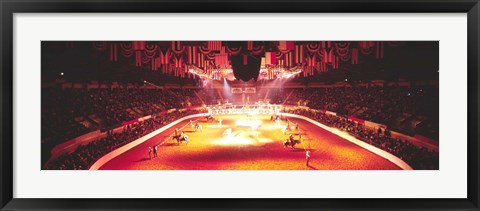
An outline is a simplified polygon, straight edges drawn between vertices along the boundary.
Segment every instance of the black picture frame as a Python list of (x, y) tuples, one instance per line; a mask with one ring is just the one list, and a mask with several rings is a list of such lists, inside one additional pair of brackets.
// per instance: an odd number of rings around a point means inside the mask
[[(1, 98), (1, 125), (0, 132), (1, 136), (0, 149), (1, 162), (0, 169), (0, 206), (2, 210), (50, 210), (57, 209), (64, 210), (68, 209), (89, 210), (117, 210), (121, 209), (138, 210), (308, 210), (360, 210), (382, 209), (389, 210), (479, 210), (479, 179), (478, 175), (479, 165), (479, 131), (478, 123), (479, 115), (478, 111), (479, 79), (479, 18), (480, 6), (477, 0), (420, 0), (410, 1), (387, 0), (383, 1), (371, 0), (340, 0), (336, 1), (322, 0), (262, 0), (250, 1), (232, 0), (228, 1), (216, 0), (145, 0), (141, 1), (129, 0), (93, 0), (89, 1), (43, 0), (0, 0), (1, 18), (1, 37), (0, 41), (1, 51), (0, 63), (2, 68), (0, 92)], [(332, 13), (419, 13), (467, 13), (468, 23), (468, 157), (468, 197), (464, 199), (272, 199), (115, 199), (25, 199), (13, 198), (13, 139), (13, 76), (13, 13), (104, 13), (126, 12), (147, 13), (181, 13), (226, 12), (239, 13), (254, 12), (321, 13), (325, 12)]]

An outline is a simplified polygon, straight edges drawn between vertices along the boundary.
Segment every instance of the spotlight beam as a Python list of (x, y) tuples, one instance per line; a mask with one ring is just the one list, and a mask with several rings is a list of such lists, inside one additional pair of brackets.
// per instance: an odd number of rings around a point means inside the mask
[(161, 89), (163, 88), (159, 86), (149, 82), (148, 81), (144, 81), (144, 84), (147, 84), (155, 87), (159, 89)]

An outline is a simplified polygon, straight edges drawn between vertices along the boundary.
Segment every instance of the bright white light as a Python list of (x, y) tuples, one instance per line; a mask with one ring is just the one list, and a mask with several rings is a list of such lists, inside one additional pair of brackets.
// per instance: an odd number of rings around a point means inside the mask
[(59, 74), (63, 76), (65, 74), (63, 72)]
[(228, 129), (224, 131), (224, 137), (220, 139), (214, 140), (214, 144), (215, 143), (219, 145), (260, 145), (265, 143), (269, 143), (273, 142), (273, 140), (268, 138), (264, 138), (260, 137), (260, 133), (255, 131), (256, 132), (239, 130), (234, 131), (230, 128), (228, 128)]
[(253, 129), (254, 129), (258, 128), (261, 124), (262, 122), (259, 120), (239, 120), (235, 122), (238, 127), (249, 127)]

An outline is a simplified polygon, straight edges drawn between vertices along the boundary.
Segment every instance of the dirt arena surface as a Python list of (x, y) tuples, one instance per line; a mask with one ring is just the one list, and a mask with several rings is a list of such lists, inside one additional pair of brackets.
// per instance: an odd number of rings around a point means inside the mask
[[(290, 118), (291, 121), (299, 124), (300, 132), (292, 131), (294, 138), (298, 138), (298, 133), (302, 135), (303, 140), (292, 149), (284, 149), (283, 142), (288, 138), (289, 132), (283, 134), (282, 129), (286, 124), (285, 120), (278, 123), (271, 121), (269, 115), (260, 115), (249, 118), (245, 115), (217, 115), (214, 122), (207, 122), (202, 118), (195, 118), (202, 126), (204, 132), (196, 131), (195, 133), (188, 120), (182, 122), (135, 147), (110, 161), (99, 169), (104, 170), (401, 170), (398, 166), (383, 158), (306, 121), (300, 119)], [(189, 140), (188, 146), (185, 142), (178, 144), (176, 140), (171, 139), (174, 129), (182, 127)], [(158, 148), (158, 157), (149, 159), (148, 147), (160, 144)], [(246, 121), (258, 121), (260, 125), (255, 131), (251, 127), (241, 126)], [(306, 167), (305, 149), (310, 149), (311, 153), (310, 166)], [(219, 124), (218, 119), (222, 119), (222, 125)], [(232, 133), (227, 134), (230, 128)]]

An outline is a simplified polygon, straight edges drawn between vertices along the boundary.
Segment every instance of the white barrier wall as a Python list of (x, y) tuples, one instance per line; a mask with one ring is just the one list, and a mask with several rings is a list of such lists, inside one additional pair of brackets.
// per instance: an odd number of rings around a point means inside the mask
[(283, 116), (286, 116), (293, 117), (305, 120), (334, 134), (361, 147), (374, 153), (388, 160), (398, 166), (404, 170), (412, 170), (414, 169), (405, 162), (399, 158), (390, 153), (389, 153), (367, 143), (357, 139), (346, 132), (342, 131), (338, 129), (329, 127), (311, 119), (306, 117), (294, 114), (286, 113), (282, 113)]
[(191, 118), (200, 117), (206, 115), (206, 113), (199, 113), (201, 114), (196, 114), (183, 117), (156, 130), (142, 137), (123, 146), (105, 155), (98, 160), (91, 166), (89, 170), (98, 170), (99, 168), (107, 163), (114, 158), (123, 153), (137, 146), (147, 140), (155, 136), (169, 128), (183, 121)]

